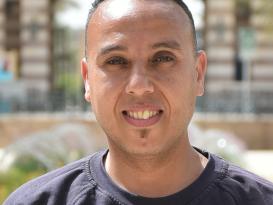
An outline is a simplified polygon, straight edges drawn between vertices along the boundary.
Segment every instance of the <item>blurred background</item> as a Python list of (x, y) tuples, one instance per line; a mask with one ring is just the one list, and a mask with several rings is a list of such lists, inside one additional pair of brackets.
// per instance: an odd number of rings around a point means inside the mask
[[(84, 29), (87, 16), (92, 0), (0, 0), (0, 203), (15, 189), (21, 184), (30, 179), (101, 149), (106, 146), (105, 137), (83, 97), (84, 89), (80, 74), (80, 61), (84, 54)], [(194, 14), (197, 29), (198, 47), (207, 51), (209, 65), (206, 80), (206, 94), (198, 99), (195, 115), (189, 131), (192, 144), (204, 148), (221, 155), (228, 160), (273, 181), (273, 0), (185, 0)]]

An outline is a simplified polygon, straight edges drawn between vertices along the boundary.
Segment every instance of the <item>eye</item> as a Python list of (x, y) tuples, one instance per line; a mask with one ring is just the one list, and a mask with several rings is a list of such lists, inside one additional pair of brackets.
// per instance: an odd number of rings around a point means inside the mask
[(174, 60), (174, 57), (167, 55), (162, 55), (155, 57), (152, 61), (152, 63), (158, 64), (159, 63), (165, 63), (170, 62)]
[(106, 63), (110, 65), (127, 65), (128, 63), (129, 62), (125, 59), (121, 57), (113, 57), (109, 59), (109, 61), (108, 59)]

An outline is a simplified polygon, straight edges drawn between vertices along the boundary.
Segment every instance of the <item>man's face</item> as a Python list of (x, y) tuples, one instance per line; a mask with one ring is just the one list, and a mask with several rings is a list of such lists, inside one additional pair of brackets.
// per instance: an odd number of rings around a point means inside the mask
[(82, 61), (82, 71), (86, 90), (85, 97), (92, 105), (93, 110), (99, 123), (107, 135), (110, 149), (114, 149), (133, 154), (156, 154), (166, 151), (184, 142), (187, 137), (187, 127), (194, 111), (196, 95), (203, 95), (203, 85), (206, 62), (205, 54), (201, 52), (197, 57), (194, 53), (191, 25), (188, 18), (184, 12), (176, 3), (171, 1), (145, 0), (109, 0), (100, 4), (90, 21), (87, 39), (88, 46), (87, 55), (88, 62)]

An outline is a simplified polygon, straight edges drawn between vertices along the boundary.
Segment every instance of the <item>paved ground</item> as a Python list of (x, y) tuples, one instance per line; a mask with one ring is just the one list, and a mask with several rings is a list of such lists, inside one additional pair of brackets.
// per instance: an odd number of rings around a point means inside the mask
[(245, 159), (247, 163), (247, 169), (265, 178), (273, 182), (273, 151), (261, 151), (258, 150), (254, 151), (248, 151), (245, 155)]

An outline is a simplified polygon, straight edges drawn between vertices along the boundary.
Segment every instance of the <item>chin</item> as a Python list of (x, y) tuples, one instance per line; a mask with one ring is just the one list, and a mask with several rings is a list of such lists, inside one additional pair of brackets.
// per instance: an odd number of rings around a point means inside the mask
[(163, 135), (158, 133), (164, 133), (163, 129), (155, 133), (148, 129), (143, 129), (133, 133), (123, 133), (123, 135), (118, 138), (113, 136), (117, 135), (107, 135), (108, 137), (109, 148), (116, 151), (128, 156), (135, 157), (144, 157), (146, 158), (158, 156), (165, 154), (173, 150), (182, 143), (180, 135), (177, 135), (177, 137), (164, 137), (157, 137)]
[(138, 157), (145, 158), (152, 158), (157, 157), (163, 155), (167, 153), (174, 148), (175, 145), (173, 143), (173, 145), (166, 143), (162, 143), (162, 141), (158, 143), (152, 142), (154, 143), (147, 141), (143, 140), (142, 142), (130, 144), (131, 145), (123, 145), (123, 147), (120, 147), (126, 154), (130, 156), (140, 158)]

